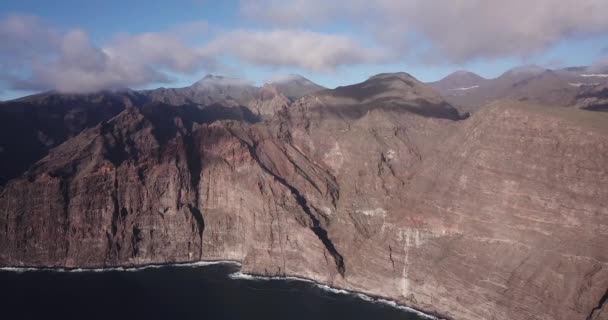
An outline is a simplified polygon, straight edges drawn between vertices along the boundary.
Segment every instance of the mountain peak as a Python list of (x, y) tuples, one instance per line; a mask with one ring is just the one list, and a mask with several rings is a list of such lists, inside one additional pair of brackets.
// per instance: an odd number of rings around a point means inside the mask
[(464, 70), (460, 70), (452, 73), (442, 79), (442, 80), (451, 79), (453, 80), (458, 79), (462, 81), (463, 80), (470, 80), (479, 81), (484, 80), (486, 79), (477, 74), (476, 73)]
[(500, 76), (525, 76), (539, 74), (544, 72), (549, 69), (541, 67), (537, 65), (523, 65), (525, 66), (521, 66), (515, 67), (507, 71)]
[(324, 95), (340, 98), (349, 98), (360, 102), (365, 101), (369, 102), (380, 100), (386, 101), (391, 99), (394, 101), (409, 101), (424, 100), (430, 103), (442, 103), (441, 97), (434, 92), (430, 87), (422, 83), (406, 72), (398, 72), (396, 73), (383, 73), (372, 76), (365, 81), (357, 84), (346, 86), (342, 86), (335, 89), (326, 91)]
[(472, 72), (465, 70), (456, 70), (458, 71), (454, 71), (451, 75), (459, 76), (466, 75), (477, 75), (473, 72)]
[(326, 89), (325, 87), (321, 86), (306, 78), (300, 75), (294, 74), (289, 74), (285, 75), (279, 75), (275, 76), (271, 79), (270, 84), (275, 87), (278, 91), (287, 97), (294, 100), (315, 92)]
[(215, 87), (219, 86), (242, 87), (248, 87), (253, 85), (249, 81), (237, 78), (227, 77), (219, 75), (208, 74), (200, 80), (195, 83), (191, 86), (199, 88), (203, 87), (204, 88), (212, 86)]
[(275, 84), (287, 83), (292, 82), (302, 82), (300, 81), (308, 82), (312, 82), (312, 81), (298, 74), (280, 74), (282, 75), (277, 75), (273, 76), (270, 80), (270, 83)]
[(378, 80), (399, 79), (408, 81), (412, 81), (419, 82), (417, 79), (408, 73), (404, 72), (395, 72), (393, 73), (381, 73), (370, 77), (366, 82), (369, 81)]
[(479, 86), (483, 82), (488, 80), (475, 73), (468, 71), (463, 70), (459, 70), (448, 75), (442, 79), (438, 81), (431, 83), (433, 87), (441, 92), (446, 92), (454, 90), (459, 90)]

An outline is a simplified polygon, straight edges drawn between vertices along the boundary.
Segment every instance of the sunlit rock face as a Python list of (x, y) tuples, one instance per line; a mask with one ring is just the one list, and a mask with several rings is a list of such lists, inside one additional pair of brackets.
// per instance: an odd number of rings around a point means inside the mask
[(608, 165), (608, 119), (604, 114), (572, 109), (555, 110), (507, 101), (494, 104), (466, 118), (428, 87), (406, 73), (378, 75), (361, 84), (313, 93), (291, 103), (270, 86), (257, 98), (261, 101), (284, 101), (287, 105), (258, 110), (265, 120), (230, 105), (204, 108), (153, 103), (127, 107), (117, 116), (86, 130), (56, 147), (21, 176), (4, 184), (0, 192), (0, 265), (91, 267), (227, 259), (242, 261), (244, 272), (274, 276), (300, 276), (342, 288), (380, 296), (451, 319), (607, 319), (605, 296), (608, 285)]

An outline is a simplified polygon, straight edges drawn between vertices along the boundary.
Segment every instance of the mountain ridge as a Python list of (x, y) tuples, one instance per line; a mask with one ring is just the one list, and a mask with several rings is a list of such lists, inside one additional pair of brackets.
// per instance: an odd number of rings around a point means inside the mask
[[(474, 112), (493, 101), (503, 99), (525, 100), (550, 106), (573, 107), (584, 104), (577, 100), (587, 86), (599, 86), (607, 82), (608, 78), (592, 77), (587, 74), (592, 67), (573, 67), (554, 70), (531, 65), (513, 68), (492, 79), (477, 78), (466, 72), (462, 73), (453, 73), (438, 81), (427, 83), (441, 94), (447, 101), (465, 111)], [(603, 110), (600, 106), (594, 110)]]

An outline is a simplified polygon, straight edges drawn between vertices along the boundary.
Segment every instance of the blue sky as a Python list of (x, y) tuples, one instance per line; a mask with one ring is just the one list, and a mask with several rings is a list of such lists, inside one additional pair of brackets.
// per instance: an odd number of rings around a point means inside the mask
[(551, 0), (514, 0), (506, 4), (501, 1), (457, 0), (438, 5), (436, 0), (420, 1), (412, 0), (394, 1), (380, 0), (375, 2), (303, 0), (289, 1), (268, 0), (214, 1), (208, 0), (148, 1), (5, 0), (0, 3), (0, 59), (0, 99), (4, 100), (41, 90), (87, 91), (115, 87), (151, 88), (161, 86), (187, 86), (210, 72), (244, 78), (260, 84), (278, 74), (299, 73), (328, 88), (358, 82), (380, 72), (406, 71), (423, 81), (435, 81), (456, 70), (466, 69), (487, 77), (495, 77), (510, 68), (524, 64), (536, 64), (551, 68), (604, 63), (608, 44), (608, 1), (600, 0), (561, 1), (557, 4)]

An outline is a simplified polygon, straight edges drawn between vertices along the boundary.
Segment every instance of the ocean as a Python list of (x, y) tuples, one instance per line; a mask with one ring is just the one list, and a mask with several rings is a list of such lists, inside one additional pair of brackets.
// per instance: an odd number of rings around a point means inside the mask
[(201, 319), (236, 320), (279, 319), (283, 320), (392, 319), (410, 320), (429, 319), (425, 316), (407, 308), (397, 306), (388, 301), (378, 300), (362, 295), (334, 289), (307, 281), (292, 279), (264, 279), (241, 274), (237, 264), (222, 263), (189, 265), (157, 266), (134, 269), (77, 270), (71, 271), (41, 270), (10, 268), (0, 269), (0, 318), (8, 320), (27, 319), (51, 319), (156, 320)]

